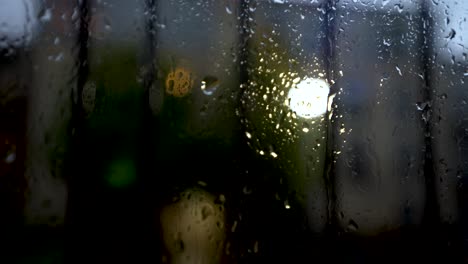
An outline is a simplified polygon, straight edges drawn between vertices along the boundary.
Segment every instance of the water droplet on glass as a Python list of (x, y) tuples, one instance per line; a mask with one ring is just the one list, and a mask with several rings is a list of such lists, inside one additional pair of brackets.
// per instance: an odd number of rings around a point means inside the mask
[(219, 200), (221, 203), (225, 203), (226, 201), (226, 197), (222, 194), (219, 195)]
[(389, 47), (390, 45), (391, 47), (391, 44), (389, 40), (384, 39), (383, 42), (384, 45)]
[(238, 222), (236, 221), (235, 220), (231, 228), (231, 232), (233, 232), (233, 234), (236, 230)]
[(244, 186), (243, 189), (243, 193), (247, 195), (250, 195), (252, 193), (252, 189), (248, 186)]
[(207, 76), (202, 80), (201, 85), (201, 89), (205, 95), (211, 95), (216, 91), (219, 86), (219, 80), (215, 77), (211, 76)]
[(197, 183), (201, 186), (206, 187), (207, 185), (207, 183), (203, 181), (198, 181)]
[(395, 4), (394, 9), (395, 9), (400, 13), (404, 12), (403, 11), (403, 7), (404, 8), (402, 4)]
[(208, 109), (208, 105), (206, 102), (200, 109), (200, 115), (202, 116), (206, 116), (207, 114), (207, 112), (209, 108)]
[(339, 215), (340, 219), (344, 219), (344, 212), (340, 212)]
[(348, 230), (353, 232), (358, 230), (359, 228), (358, 224), (353, 220), (351, 218), (348, 223), (348, 227), (347, 225)]
[(63, 60), (64, 56), (62, 52), (58, 54), (54, 59), (55, 62), (59, 62)]
[(402, 76), (402, 72), (400, 68), (397, 66), (395, 66), (395, 68), (400, 76)]
[(75, 21), (79, 18), (79, 9), (77, 8), (75, 8), (71, 17), (72, 20)]
[(417, 102), (416, 105), (418, 111), (420, 111), (427, 110), (430, 106), (430, 102)]
[(439, 94), (439, 98), (443, 100), (447, 99), (447, 95), (448, 94), (444, 93), (440, 95)]
[(307, 122), (303, 122), (302, 129), (302, 131), (306, 133), (309, 132), (310, 128), (309, 130), (309, 124)]
[(112, 30), (111, 26), (111, 22), (109, 18), (106, 16), (104, 16), (104, 27), (106, 31), (110, 31)]
[(183, 252), (185, 248), (185, 245), (183, 241), (184, 240), (178, 239), (175, 242), (175, 247), (178, 252)]
[(449, 33), (446, 37), (447, 40), (450, 40), (454, 38), (456, 34), (456, 31), (452, 28)]
[(45, 9), (41, 15), (40, 16), (40, 21), (44, 23), (50, 21), (52, 18), (52, 13), (50, 9)]
[(13, 163), (16, 159), (16, 153), (14, 152), (12, 152), (8, 154), (5, 159), (5, 163), (9, 164)]
[(206, 205), (202, 207), (201, 213), (202, 217), (202, 221), (206, 220), (209, 216), (213, 214), (213, 210), (210, 206)]

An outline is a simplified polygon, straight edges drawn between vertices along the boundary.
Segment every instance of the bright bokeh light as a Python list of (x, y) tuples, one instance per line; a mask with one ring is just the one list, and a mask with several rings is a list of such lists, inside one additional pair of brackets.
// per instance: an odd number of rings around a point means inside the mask
[(317, 117), (322, 115), (326, 112), (327, 108), (327, 104), (329, 92), (330, 88), (328, 83), (324, 79), (310, 78), (306, 78), (291, 88), (288, 94), (288, 106), (299, 116), (305, 118), (312, 118)]

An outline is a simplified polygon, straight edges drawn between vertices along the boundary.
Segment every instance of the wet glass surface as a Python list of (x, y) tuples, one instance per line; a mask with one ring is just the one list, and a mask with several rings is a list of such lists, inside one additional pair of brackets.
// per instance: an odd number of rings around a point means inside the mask
[(0, 0), (0, 241), (6, 245), (0, 252), (0, 263), (80, 263), (87, 262), (150, 263), (299, 263), (306, 262), (361, 263), (430, 262), (461, 263), (467, 260), (467, 177), (468, 121), (465, 79), (468, 75), (466, 46), (468, 3), (454, 0), (137, 0), (90, 0), (70, 1), (48, 0)]

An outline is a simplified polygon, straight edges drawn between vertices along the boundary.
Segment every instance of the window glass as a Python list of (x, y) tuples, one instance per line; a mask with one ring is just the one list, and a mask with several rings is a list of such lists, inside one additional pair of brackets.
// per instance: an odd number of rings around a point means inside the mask
[(169, 263), (244, 263), (289, 262), (386, 263), (415, 261), (460, 262), (467, 258), (467, 204), (466, 179), (467, 129), (465, 79), (468, 75), (466, 43), (468, 4), (454, 0), (183, 0), (90, 0), (70, 1), (48, 0), (0, 0), (0, 232), (6, 251), (0, 254), (1, 263), (144, 262)]

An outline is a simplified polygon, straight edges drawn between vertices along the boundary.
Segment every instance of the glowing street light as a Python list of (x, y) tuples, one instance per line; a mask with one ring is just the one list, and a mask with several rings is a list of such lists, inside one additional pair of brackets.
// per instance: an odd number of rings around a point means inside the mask
[(322, 115), (326, 112), (327, 108), (328, 95), (330, 90), (329, 85), (326, 81), (322, 79), (312, 78), (306, 78), (295, 86), (294, 86), (289, 90), (288, 95), (287, 105), (299, 116), (307, 119), (317, 117)]

